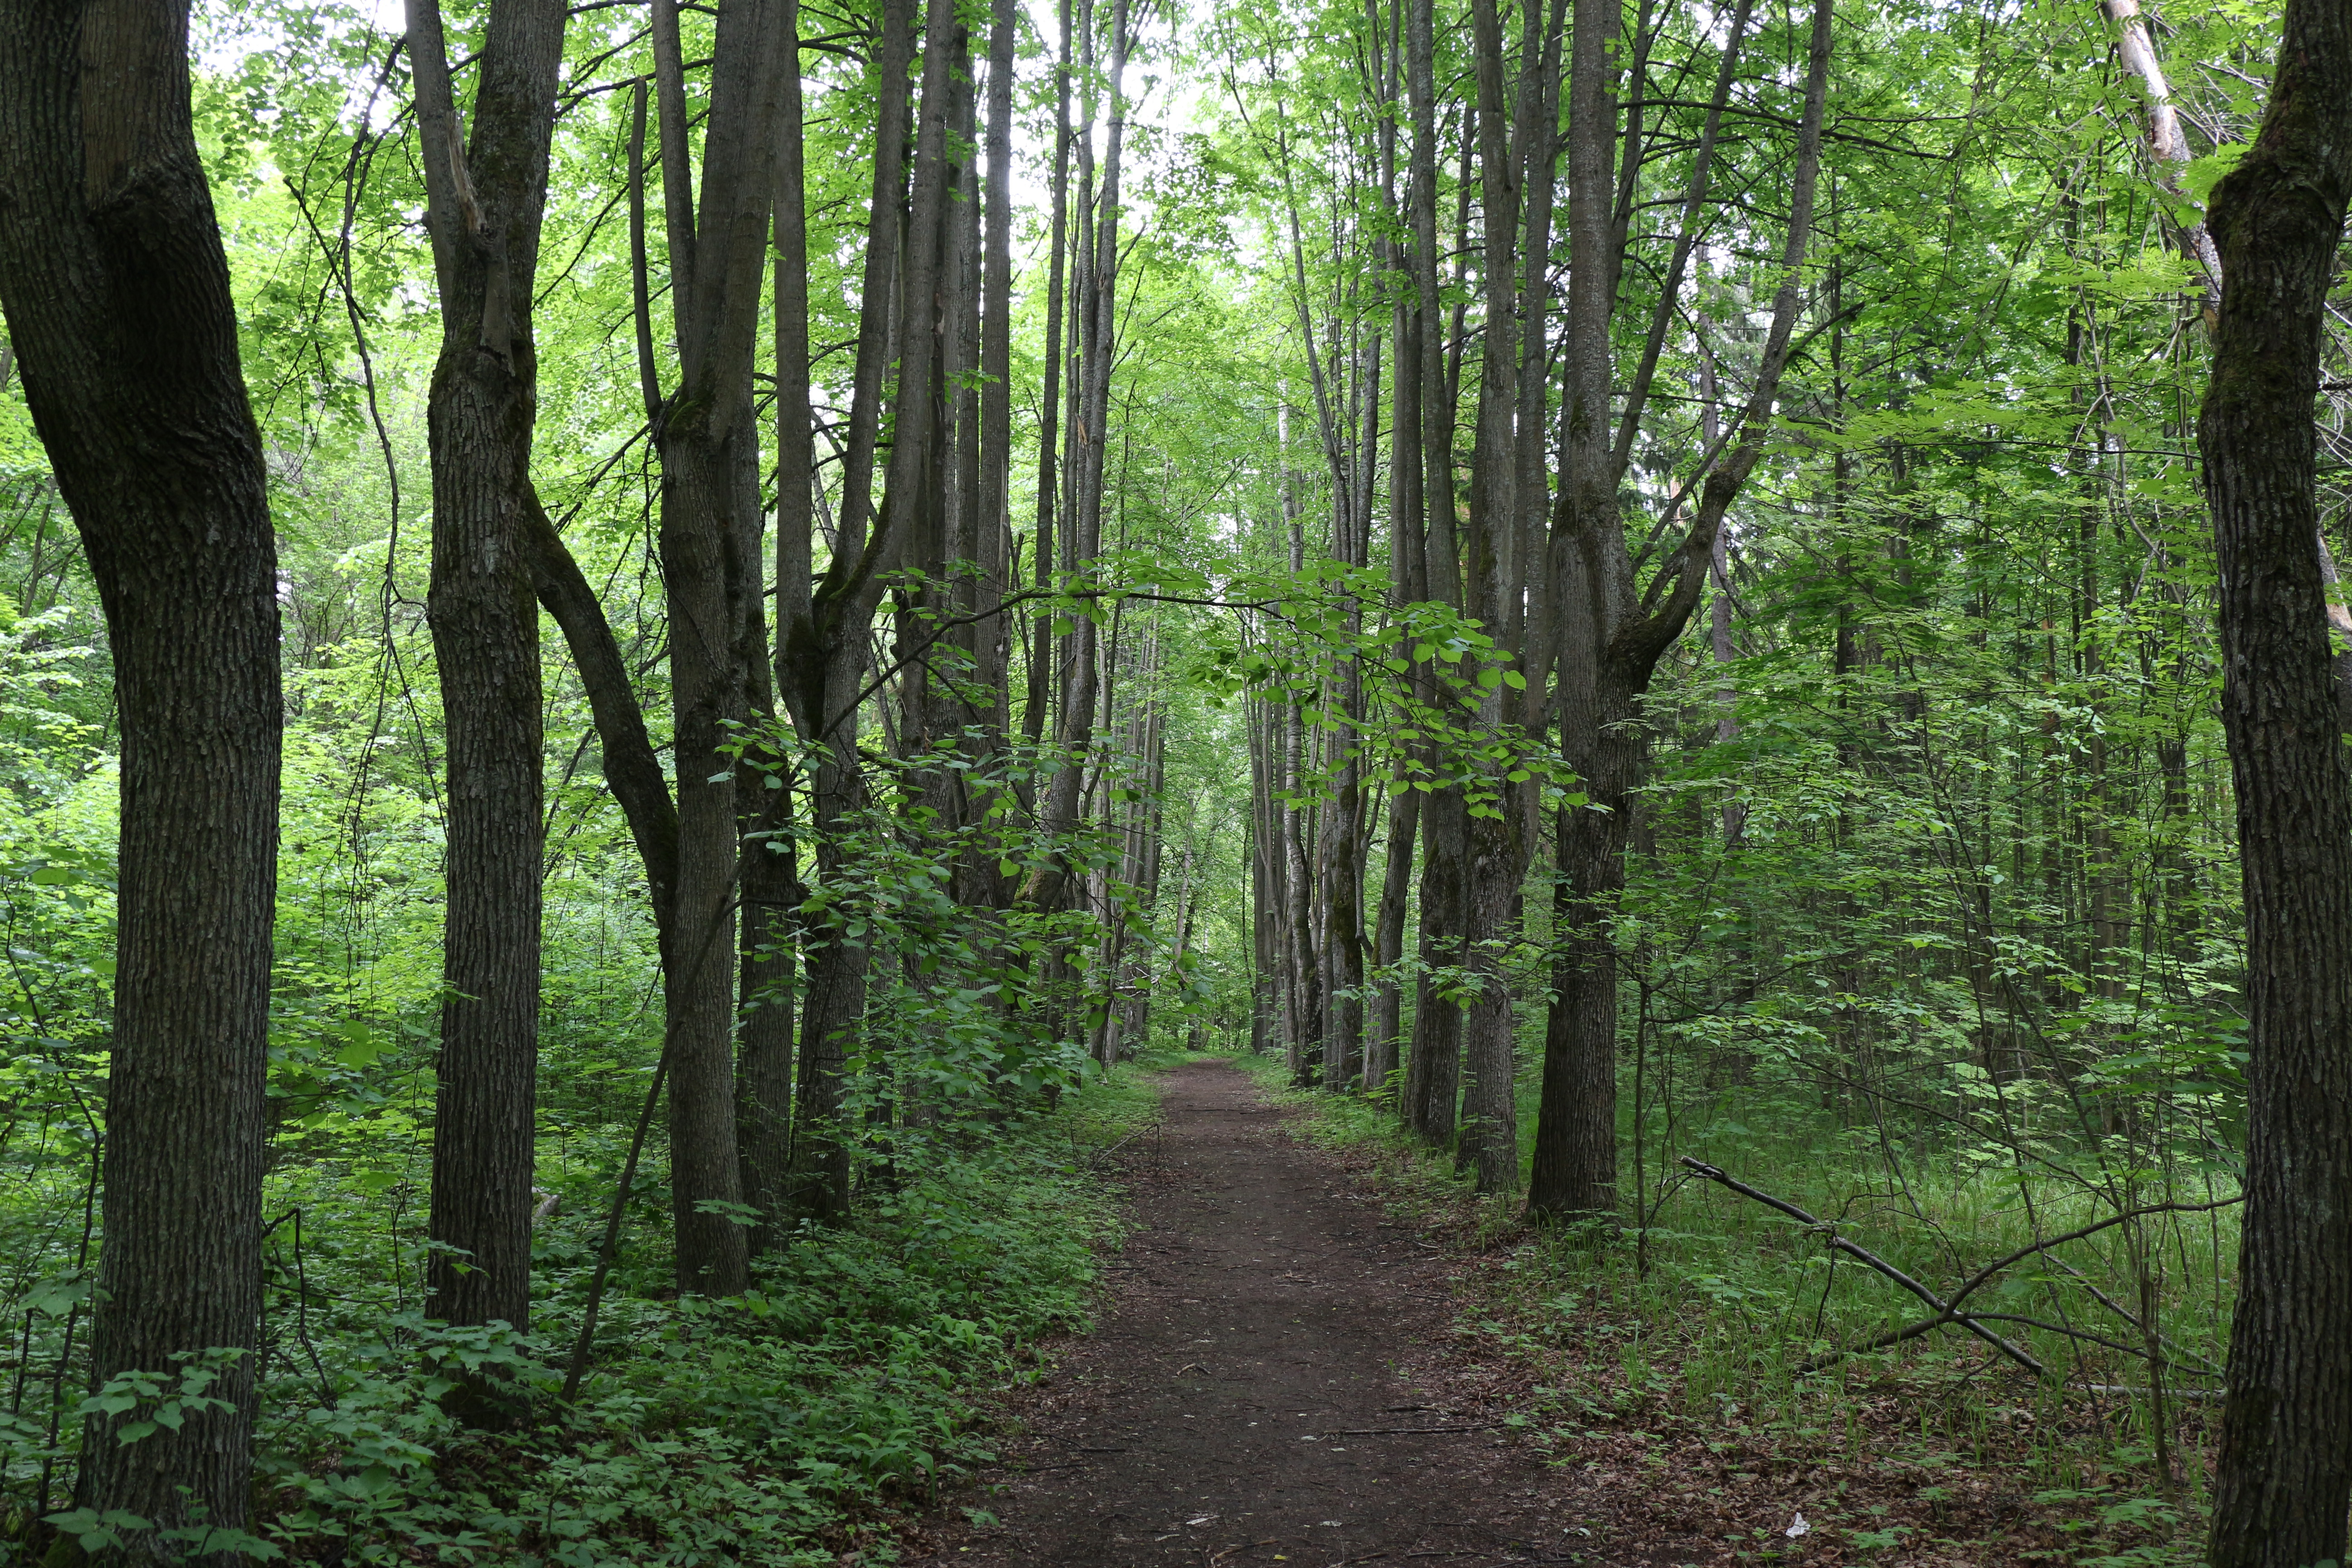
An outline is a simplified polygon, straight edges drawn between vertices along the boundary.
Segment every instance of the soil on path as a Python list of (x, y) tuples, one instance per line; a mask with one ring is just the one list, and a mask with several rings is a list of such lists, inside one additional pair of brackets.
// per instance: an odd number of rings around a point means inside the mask
[[(1608, 1524), (1578, 1510), (1577, 1485), (1513, 1442), (1479, 1406), (1475, 1372), (1454, 1353), (1449, 1268), (1434, 1245), (1283, 1131), (1279, 1116), (1233, 1066), (1204, 1062), (1163, 1077), (1165, 1131), (1137, 1195), (1133, 1232), (1114, 1268), (1115, 1294), (1100, 1325), (1016, 1411), (1024, 1428), (961, 1501), (999, 1521), (936, 1526), (916, 1562), (1047, 1568), (1234, 1568), (1286, 1561), (1302, 1568), (1417, 1560), (1451, 1568), (1531, 1562), (1587, 1563)], [(1645, 1562), (1618, 1549), (1611, 1563)]]

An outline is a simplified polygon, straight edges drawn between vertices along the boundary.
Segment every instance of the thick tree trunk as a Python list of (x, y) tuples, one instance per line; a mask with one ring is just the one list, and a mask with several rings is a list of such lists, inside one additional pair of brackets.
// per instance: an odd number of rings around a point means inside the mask
[(1518, 1186), (1517, 1122), (1514, 1089), (1517, 1005), (1501, 969), (1501, 956), (1514, 924), (1513, 913), (1524, 871), (1523, 852), (1512, 820), (1481, 816), (1467, 823), (1467, 851), (1462, 910), (1465, 966), (1478, 981), (1478, 990), (1461, 1011), (1463, 1100), (1456, 1152), (1459, 1165), (1473, 1172), (1481, 1193), (1511, 1192)]
[[(541, 942), (543, 742), (538, 608), (534, 596), (529, 468), (536, 418), (536, 357), (530, 316), (565, 15), (561, 0), (500, 0), (490, 14), (467, 145), (460, 143), (437, 0), (411, 0), (407, 47), (415, 68), (444, 336), (427, 405), (435, 519), (429, 608), (447, 742), (446, 919), (429, 1234), (437, 1246), (428, 1263), (427, 1314), (457, 1324), (529, 1322)], [(474, 1413), (490, 1416), (509, 1402), (500, 1398)]]
[(1616, 1104), (1617, 952), (1610, 922), (1623, 888), (1629, 793), (1589, 775), (1583, 784), (1598, 809), (1566, 808), (1558, 813), (1557, 830), (1561, 879), (1556, 889), (1552, 1004), (1548, 1009), (1544, 1063), (1528, 1198), (1530, 1211), (1558, 1217), (1616, 1215)]
[[(1110, 57), (1103, 87), (1108, 120), (1099, 200), (1094, 203), (1094, 230), (1085, 232), (1088, 206), (1083, 184), (1078, 216), (1083, 242), (1075, 293), (1077, 364), (1074, 378), (1066, 540), (1068, 565), (1083, 573), (1100, 553), (1110, 380), (1117, 351), (1119, 194), (1125, 129), (1124, 73), (1130, 43), (1128, 0), (1112, 0)], [(1065, 644), (1065, 678), (1057, 743), (1065, 757), (1049, 788), (1043, 826), (1059, 847), (1082, 827), (1081, 792), (1095, 746), (1096, 708), (1102, 699), (1098, 631), (1091, 615), (1079, 615)], [(1040, 910), (1060, 908), (1074, 881), (1066, 848), (1056, 847), (1051, 867), (1034, 875), (1022, 900)], [(1090, 130), (1076, 139), (1082, 169), (1090, 171)]]
[[(908, 78), (921, 8), (916, 0), (885, 0), (876, 61), (876, 142), (866, 241), (858, 336), (835, 544), (823, 578), (781, 637), (780, 683), (803, 741), (822, 750), (812, 789), (814, 858), (822, 884), (838, 887), (847, 868), (845, 840), (858, 828), (866, 805), (858, 739), (868, 640), (894, 548), (892, 512), (873, 506), (873, 480), (897, 311), (900, 223), (907, 190)], [(794, 1109), (791, 1209), (798, 1216), (834, 1222), (849, 1212), (853, 1160), (849, 1131), (842, 1125), (847, 1071), (864, 1012), (871, 949), (836, 924), (807, 935), (807, 996), (801, 1020)]]
[(2200, 439), (2218, 545), (2224, 716), (2237, 802), (2246, 921), (2249, 1097), (2246, 1205), (2210, 1548), (2214, 1568), (2292, 1568), (2344, 1558), (2352, 1479), (2352, 793), (2347, 793), (2316, 533), (2315, 401), (2325, 320), (2352, 181), (2352, 16), (2341, 5), (2289, 0), (2270, 107), (2252, 149), (2216, 190), (2210, 216), (2222, 262), (2222, 294)]
[[(93, 1417), (84, 1445), (78, 1500), (163, 1524), (244, 1525), (248, 1516), (255, 1351), (261, 1302), (260, 1223), (263, 1121), (281, 736), (277, 574), (261, 445), (246, 397), (227, 266), (191, 125), (187, 6), (164, 2), (0, 0), (0, 299), (35, 424), (79, 531), (107, 616), (121, 737), (117, 958), (103, 1162), (103, 1232), (89, 1374), (93, 1386), (130, 1370), (175, 1373), (174, 1357), (230, 1352), (208, 1394), (226, 1402), (129, 1446), (114, 1440), (114, 1415)], [(134, 1556), (177, 1560), (150, 1540)]]
[(732, 764), (724, 751), (746, 715), (744, 677), (738, 655), (745, 596), (730, 572), (735, 459), (730, 438), (692, 425), (668, 433), (663, 443), (661, 555), (668, 591), (675, 789), (679, 827), (675, 937), (664, 979), (669, 1062), (668, 1117), (677, 1282), (681, 1291), (719, 1296), (739, 1294), (748, 1281), (746, 1237), (732, 1210), (744, 1203), (737, 1140), (733, 1053), (738, 837)]
[[(1625, 881), (1622, 861), (1633, 791), (1642, 780), (1641, 703), (1657, 663), (1690, 619), (1712, 568), (1716, 538), (1728, 509), (1759, 458), (1801, 306), (1800, 273), (1810, 238), (1832, 38), (1832, 0), (1815, 0), (1789, 219), (1770, 324), (1734, 447), (1706, 473), (1692, 523), (1645, 593), (1637, 596), (1616, 500), (1661, 334), (1654, 323), (1613, 450), (1607, 433), (1612, 386), (1607, 326), (1624, 240), (1603, 202), (1570, 204), (1571, 269), (1562, 425), (1565, 470), (1551, 551), (1559, 680), (1556, 701), (1561, 751), (1601, 813), (1579, 811), (1560, 821), (1560, 862), (1570, 888), (1560, 913), (1566, 928), (1557, 966), (1528, 1211), (1531, 1216), (1570, 1217), (1614, 1210), (1615, 952), (1609, 925)], [(1614, 120), (1607, 46), (1619, 23), (1608, 0), (1574, 0), (1569, 153), (1571, 188), (1606, 191)], [(1704, 166), (1694, 174), (1675, 268), (1688, 252), (1688, 227), (1706, 190)], [(1718, 78), (1705, 148), (1732, 79), (1728, 59)], [(1744, 5), (1735, 16), (1734, 42), (1748, 15)]]

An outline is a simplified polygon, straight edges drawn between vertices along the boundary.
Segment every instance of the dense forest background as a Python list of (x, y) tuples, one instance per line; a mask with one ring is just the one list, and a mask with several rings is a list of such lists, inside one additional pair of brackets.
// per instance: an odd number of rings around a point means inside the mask
[[(1936, 1451), (1992, 1456), (2144, 1532), (2101, 1561), (2172, 1561), (2204, 1501), (2236, 1279), (2246, 1107), (2245, 938), (2198, 428), (2221, 281), (2202, 205), (2255, 135), (2279, 35), (2267, 7), (2063, 4), (1211, 4), (449, 3), (203, 0), (193, 17), (194, 124), (225, 247), (276, 544), (284, 729), (266, 1061), (259, 1324), (159, 1372), (92, 1360), (117, 910), (121, 719), (100, 591), (22, 391), (0, 356), (0, 1551), (98, 1550), (150, 1528), (76, 1482), (84, 1445), (155, 1445), (258, 1411), (251, 1514), (172, 1513), (186, 1542), (319, 1561), (820, 1562), (963, 1459), (960, 1399), (1085, 1312), (1089, 1243), (1113, 1212), (1089, 1156), (1149, 1113), (1117, 1064), (1157, 1050), (1259, 1052), (1440, 1154), (1562, 1287), (1540, 1311), (1610, 1313), (1667, 1373), (1633, 1392), (1835, 1431), (1834, 1410), (1896, 1386)], [(2322, 568), (2346, 552), (2343, 317), (2328, 312), (2321, 416)]]

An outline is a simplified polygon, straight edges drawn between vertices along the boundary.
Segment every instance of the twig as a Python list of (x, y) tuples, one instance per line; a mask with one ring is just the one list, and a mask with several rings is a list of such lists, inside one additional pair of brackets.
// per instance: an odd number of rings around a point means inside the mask
[[(1995, 1314), (1963, 1314), (1958, 1310), (1963, 1300), (2003, 1268), (2066, 1242), (2082, 1239), (2130, 1219), (2157, 1213), (2209, 1211), (2242, 1203), (2242, 1196), (2199, 1204), (2162, 1204), (2130, 1209), (2061, 1236), (2033, 1243), (1980, 1268), (1957, 1289), (1939, 1316), (1888, 1331), (1865, 1343), (1813, 1356), (1796, 1369), (1801, 1374), (1820, 1371), (1844, 1359), (1916, 1338), (1949, 1322), (2015, 1321), (2148, 1360), (2146, 1351), (2088, 1333), (2030, 1319)], [(2136, 1329), (2142, 1328), (2138, 1319), (2104, 1292), (2082, 1272), (2053, 1255), (2047, 1260), (2079, 1282), (2097, 1300)], [(2208, 1362), (2198, 1367), (2179, 1361), (2171, 1364), (2194, 1374), (2217, 1377), (2223, 1374)], [(2177, 1352), (2179, 1347), (2158, 1336), (2163, 1347)]]

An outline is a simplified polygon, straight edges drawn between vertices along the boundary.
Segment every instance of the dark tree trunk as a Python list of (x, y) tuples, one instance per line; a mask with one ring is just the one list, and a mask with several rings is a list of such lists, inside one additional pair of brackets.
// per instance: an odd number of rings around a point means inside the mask
[[(821, 882), (833, 885), (845, 869), (845, 837), (856, 829), (866, 805), (857, 742), (868, 639), (893, 550), (891, 512), (876, 513), (873, 483), (898, 294), (898, 238), (906, 193), (908, 82), (920, 7), (915, 0), (885, 0), (875, 67), (877, 115), (857, 344), (835, 542), (825, 573), (780, 635), (779, 682), (802, 740), (821, 750), (811, 788), (814, 858)], [(841, 1122), (849, 1057), (863, 1013), (870, 949), (838, 928), (811, 931), (795, 1082), (790, 1208), (796, 1216), (832, 1221), (846, 1215), (851, 1194), (852, 1147)]]
[[(1401, 962), (1422, 793), (1400, 786), (1389, 807), (1385, 872), (1374, 931), (1373, 963), (1385, 972)], [(1397, 1068), (1402, 1029), (1402, 986), (1393, 977), (1378, 984), (1364, 1047), (1362, 1079), (1366, 1094), (1381, 1098), (1393, 1091), (1390, 1079)]]
[[(1789, 219), (1770, 325), (1734, 447), (1706, 473), (1693, 522), (1645, 591), (1636, 591), (1617, 500), (1664, 330), (1654, 321), (1612, 447), (1608, 426), (1613, 384), (1607, 334), (1625, 236), (1620, 199), (1570, 204), (1571, 268), (1561, 416), (1564, 469), (1551, 547), (1559, 747), (1606, 821), (1581, 811), (1560, 821), (1560, 864), (1570, 889), (1559, 907), (1566, 926), (1556, 969), (1528, 1213), (1561, 1218), (1614, 1210), (1615, 952), (1610, 924), (1622, 886), (1627, 814), (1643, 773), (1642, 700), (1659, 660), (1687, 624), (1708, 578), (1721, 521), (1759, 459), (1802, 299), (1799, 276), (1810, 238), (1832, 37), (1832, 0), (1815, 0)], [(1568, 152), (1571, 190), (1607, 192), (1615, 118), (1608, 47), (1620, 23), (1607, 0), (1574, 0)], [(1670, 312), (1708, 184), (1705, 156), (1695, 171), (1659, 315)], [(1734, 75), (1726, 58), (1700, 150), (1707, 152)], [(1743, 5), (1734, 17), (1734, 47), (1748, 13)]]
[[(1052, 184), (1044, 389), (1039, 405), (1037, 510), (1032, 583), (1041, 592), (1048, 585), (1055, 567), (1055, 512), (1056, 455), (1063, 400), (1062, 370), (1068, 221), (1068, 190), (1072, 142), (1070, 122), (1071, 0), (1059, 0), (1059, 50), (1055, 71), (1055, 146)], [(1052, 688), (1052, 615), (1036, 614), (1029, 650), (1023, 733), (1033, 745), (1045, 736)]]
[[(979, 570), (977, 608), (1000, 605), (1013, 585), (1009, 577), (1013, 562), (1009, 494), (1012, 440), (1011, 353), (1013, 100), (1020, 16), (1013, 0), (993, 0), (988, 57), (985, 215), (981, 278), (980, 366), (982, 376), (976, 563)], [(1002, 611), (974, 626), (974, 682), (993, 694), (994, 706), (986, 718), (992, 745), (1001, 745), (1008, 720), (1011, 622)], [(1003, 889), (996, 885), (991, 856), (978, 856), (993, 902), (1002, 900)], [(1041, 436), (1041, 452), (1051, 452), (1052, 434)]]
[[(1122, 84), (1128, 50), (1129, 0), (1113, 0), (1109, 59), (1104, 88), (1108, 123), (1099, 199), (1093, 203), (1094, 231), (1086, 232), (1088, 203), (1080, 201), (1081, 256), (1075, 294), (1077, 348), (1066, 537), (1071, 565), (1083, 572), (1100, 553), (1109, 387), (1116, 349), (1119, 189), (1125, 124)], [(1066, 755), (1050, 787), (1044, 827), (1059, 844), (1081, 828), (1080, 791), (1095, 744), (1096, 709), (1101, 699), (1098, 629), (1092, 616), (1079, 616), (1067, 640), (1067, 668), (1057, 742)], [(1032, 879), (1039, 884), (1028, 900), (1041, 908), (1059, 908), (1072, 879), (1066, 854), (1057, 848), (1052, 868)], [(1077, 140), (1082, 162), (1091, 142), (1083, 135)]]
[(186, 5), (121, 1), (0, 0), (0, 300), (37, 428), (79, 531), (107, 618), (121, 732), (119, 922), (104, 1160), (103, 1238), (89, 1373), (94, 1385), (126, 1371), (174, 1372), (174, 1356), (218, 1349), (240, 1352), (207, 1392), (227, 1403), (129, 1446), (115, 1441), (112, 1416), (94, 1417), (85, 1441), (79, 1501), (165, 1524), (245, 1525), (251, 1494), (249, 1450), (261, 1283), (259, 1253), (263, 1120), (281, 735), (276, 564), (261, 447), (242, 382), (229, 273), (191, 125)]
[[(1452, 987), (1424, 971), (1418, 980), (1413, 1032), (1406, 1078), (1403, 1119), (1406, 1128), (1433, 1145), (1444, 1147), (1453, 1142), (1459, 1087), (1462, 1008), (1444, 993)], [(1429, 791), (1423, 803), (1423, 847), (1418, 949), (1424, 966), (1453, 967), (1462, 963), (1461, 942), (1468, 822), (1460, 788)]]
[[(742, 958), (738, 983), (741, 1021), (738, 1054), (739, 1154), (747, 1201), (758, 1213), (748, 1244), (756, 1257), (779, 1246), (789, 1205), (797, 947), (797, 906), (804, 900), (791, 816), (794, 779), (771, 764), (738, 772), (739, 814), (751, 832), (746, 845)], [(780, 0), (783, 16), (774, 211), (773, 342), (777, 396), (775, 624), (780, 646), (785, 630), (806, 615), (812, 589), (814, 485), (808, 324), (803, 123), (797, 0)], [(767, 670), (764, 647), (747, 652), (759, 721), (772, 735), (781, 722), (774, 694), (786, 672)]]
[(447, 742), (446, 926), (430, 1213), (427, 1314), (457, 1324), (529, 1323), (541, 911), (542, 729), (538, 608), (534, 595), (529, 468), (536, 416), (536, 359), (530, 316), (565, 15), (562, 0), (499, 0), (489, 15), (468, 144), (461, 145), (437, 0), (411, 0), (407, 48), (414, 66), (444, 336), (427, 404), (435, 518), (429, 608)]
[(2315, 401), (2326, 315), (2352, 181), (2352, 16), (2339, 5), (2289, 0), (2270, 105), (2253, 148), (2215, 191), (2210, 221), (2222, 258), (2222, 293), (2200, 438), (2219, 552), (2224, 716), (2237, 801), (2246, 921), (2249, 1098), (2246, 1205), (2210, 1550), (2214, 1568), (2293, 1568), (2343, 1558), (2352, 1475), (2352, 794), (2347, 794), (2316, 531)]
[[(756, 310), (746, 304), (761, 281), (769, 237), (785, 5), (779, 0), (724, 0), (719, 8), (713, 82), (705, 128), (698, 217), (686, 190), (684, 110), (673, 117), (672, 69), (656, 70), (680, 382), (654, 420), (662, 465), (660, 548), (668, 603), (676, 788), (679, 831), (674, 936), (665, 970), (673, 1207), (678, 1289), (716, 1297), (740, 1293), (749, 1281), (732, 1057), (740, 842), (730, 744), (748, 711), (748, 625), (761, 584), (742, 542), (755, 535), (757, 432), (750, 413)], [(656, 43), (666, 6), (656, 0)]]

